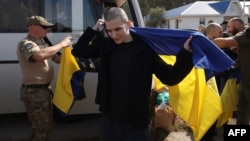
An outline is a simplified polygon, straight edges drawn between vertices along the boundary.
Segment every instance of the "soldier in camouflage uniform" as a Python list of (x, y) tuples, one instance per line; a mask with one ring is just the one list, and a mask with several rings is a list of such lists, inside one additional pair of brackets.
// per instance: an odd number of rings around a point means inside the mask
[(20, 92), (21, 94), (21, 99), (24, 103), (30, 121), (32, 125), (32, 132), (31, 141), (49, 141), (52, 129), (53, 122), (52, 101), (52, 91), (50, 85), (53, 78), (54, 72), (52, 61), (60, 64), (60, 54), (57, 53), (64, 47), (70, 46), (70, 37), (67, 37), (57, 44), (53, 46), (47, 47), (49, 46), (44, 40), (48, 31), (48, 28), (53, 26), (53, 24), (48, 22), (44, 17), (38, 16), (33, 16), (28, 19), (27, 28), (28, 26), (28, 35), (18, 43), (17, 51), (17, 55), (22, 72), (22, 83)]

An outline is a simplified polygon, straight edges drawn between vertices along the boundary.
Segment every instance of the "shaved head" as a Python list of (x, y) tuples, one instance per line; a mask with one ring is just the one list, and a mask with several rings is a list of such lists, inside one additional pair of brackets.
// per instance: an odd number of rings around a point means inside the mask
[(121, 18), (119, 19), (124, 23), (126, 23), (128, 20), (127, 14), (125, 12), (122, 8), (114, 7), (113, 7), (109, 9), (104, 13), (104, 17), (105, 21), (109, 21), (113, 20), (117, 18)]
[(207, 37), (210, 39), (219, 38), (217, 37), (222, 37), (223, 30), (221, 25), (217, 23), (209, 23), (211, 24), (207, 25), (206, 30)]

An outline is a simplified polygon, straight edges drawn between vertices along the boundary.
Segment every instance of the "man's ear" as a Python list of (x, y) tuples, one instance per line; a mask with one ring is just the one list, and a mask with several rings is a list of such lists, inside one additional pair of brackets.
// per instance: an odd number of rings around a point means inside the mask
[(129, 20), (127, 22), (128, 27), (134, 27), (133, 22)]

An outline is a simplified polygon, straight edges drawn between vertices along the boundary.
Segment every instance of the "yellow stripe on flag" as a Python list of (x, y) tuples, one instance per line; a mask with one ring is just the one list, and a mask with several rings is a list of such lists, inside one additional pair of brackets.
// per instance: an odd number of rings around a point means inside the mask
[(79, 66), (76, 61), (75, 57), (71, 54), (71, 49), (68, 47), (67, 47), (63, 49), (63, 50), (61, 58), (61, 62), (59, 68), (57, 76), (56, 84), (53, 99), (53, 104), (61, 111), (65, 113), (68, 113), (72, 105), (74, 98), (74, 97), (71, 85), (71, 80), (73, 73), (79, 70), (80, 70)]
[[(191, 72), (177, 85), (173, 86), (168, 86), (170, 95), (170, 104), (176, 114), (179, 116), (191, 127), (194, 134), (195, 141), (199, 141), (207, 131), (215, 122), (222, 112), (222, 107), (217, 87), (216, 82), (214, 76), (206, 82), (205, 74), (203, 69), (199, 69), (193, 68)], [(175, 62), (175, 56), (160, 56), (164, 61), (171, 64)]]
[(223, 112), (219, 118), (217, 122), (217, 127), (221, 127), (223, 124), (227, 123), (228, 119), (232, 117), (233, 116), (233, 112), (237, 110), (237, 100), (238, 102), (237, 92), (238, 86), (236, 80), (237, 82), (237, 78), (235, 77), (231, 77), (233, 78), (228, 79), (221, 94), (221, 99)]
[(165, 85), (153, 74), (154, 85), (154, 89), (156, 92), (160, 92), (161, 90), (165, 89), (166, 85)]

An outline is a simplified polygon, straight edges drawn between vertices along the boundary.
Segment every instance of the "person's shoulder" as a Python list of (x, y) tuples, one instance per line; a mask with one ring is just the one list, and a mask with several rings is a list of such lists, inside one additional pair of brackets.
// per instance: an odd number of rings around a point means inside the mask
[(242, 38), (242, 39), (246, 37), (247, 33), (250, 34), (250, 32), (246, 30), (239, 32), (235, 35), (232, 37), (235, 39)]
[(250, 36), (250, 27), (245, 30), (246, 34), (246, 36), (249, 40)]
[(250, 29), (248, 28), (246, 29), (245, 30), (238, 33), (234, 36), (234, 38), (238, 43), (242, 42), (240, 43), (249, 44), (250, 42)]
[(25, 37), (25, 38), (21, 40), (18, 44), (18, 47), (29, 50), (30, 49), (36, 47), (37, 45), (33, 40), (28, 37)]
[(23, 42), (35, 42), (36, 39), (32, 36), (28, 34), (28, 35), (19, 41), (20, 43)]
[(30, 44), (30, 43), (34, 44), (36, 43), (32, 40), (26, 37), (27, 38), (25, 38), (20, 41), (19, 40), (19, 44), (23, 45)]
[(144, 44), (146, 44), (146, 40), (145, 42), (143, 39), (144, 38), (139, 35), (132, 32), (130, 32), (130, 33), (132, 37), (134, 42)]
[(152, 51), (152, 49), (149, 44), (149, 43), (144, 40), (144, 39), (139, 36), (135, 34), (132, 34), (133, 40), (133, 44), (135, 45), (137, 49), (142, 50), (146, 49)]

